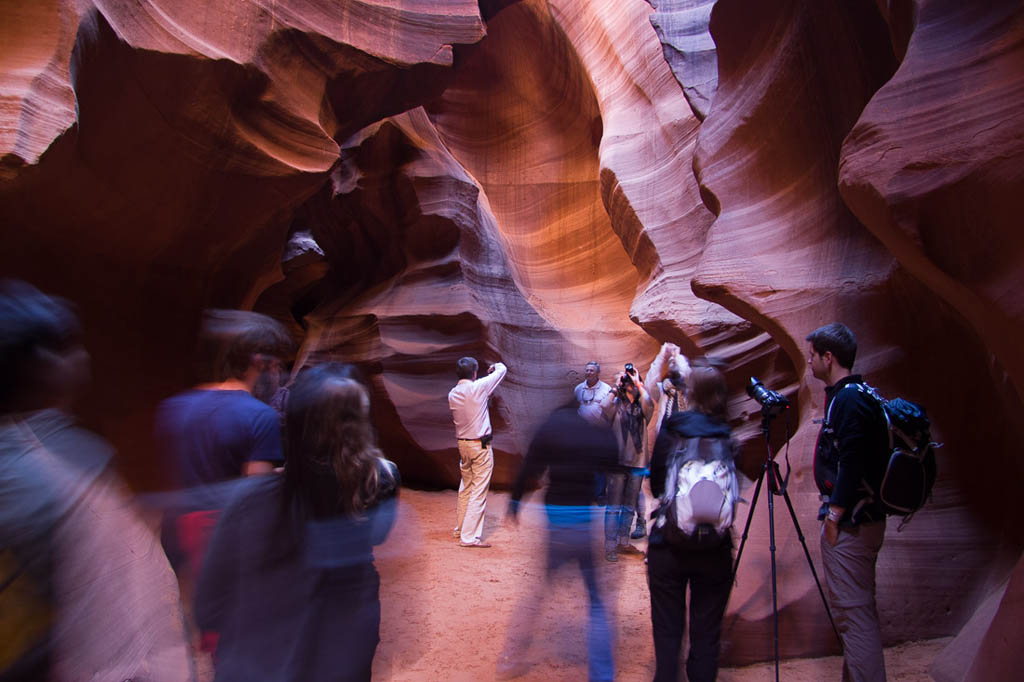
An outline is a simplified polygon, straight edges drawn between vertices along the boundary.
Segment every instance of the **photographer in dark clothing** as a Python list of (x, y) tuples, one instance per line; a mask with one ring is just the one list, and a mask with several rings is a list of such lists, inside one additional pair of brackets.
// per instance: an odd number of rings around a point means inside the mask
[(696, 451), (703, 445), (718, 445), (717, 451), (731, 462), (733, 455), (730, 430), (726, 420), (727, 387), (723, 376), (716, 368), (705, 367), (692, 370), (687, 390), (687, 401), (691, 409), (666, 418), (658, 435), (652, 457), (650, 481), (653, 495), (662, 502), (652, 525), (648, 550), (648, 573), (651, 598), (651, 613), (656, 662), (655, 682), (676, 682), (679, 676), (679, 660), (686, 623), (686, 587), (690, 586), (690, 647), (686, 667), (689, 682), (711, 682), (717, 677), (722, 621), (732, 587), (732, 542), (730, 533), (692, 542), (670, 531), (672, 522), (664, 519), (674, 489), (666, 491), (667, 482), (674, 457), (688, 450), (689, 443), (697, 438)]
[(568, 564), (578, 564), (589, 598), (588, 632), (587, 639), (590, 681), (613, 680), (614, 671), (610, 630), (593, 560), (591, 522), (596, 510), (594, 500), (596, 476), (616, 466), (618, 449), (611, 431), (586, 420), (573, 405), (556, 409), (539, 429), (532, 442), (513, 488), (507, 514), (510, 521), (517, 525), (521, 501), (529, 481), (538, 478), (546, 469), (548, 476), (548, 487), (544, 498), (548, 529), (545, 575), (542, 582), (529, 591), (518, 606), (509, 627), (505, 646), (498, 663), (498, 677), (505, 680), (527, 671), (526, 653), (535, 630), (535, 622), (546, 591), (558, 570)]
[(885, 666), (875, 598), (875, 568), (885, 531), (885, 514), (871, 499), (864, 481), (880, 481), (885, 464), (880, 455), (887, 449), (887, 434), (884, 419), (875, 401), (864, 391), (861, 376), (851, 373), (857, 349), (855, 337), (845, 325), (833, 323), (813, 331), (806, 339), (810, 344), (808, 362), (814, 377), (826, 383), (825, 419), (819, 434), (814, 460), (814, 477), (824, 503), (818, 518), (823, 521), (821, 540), (822, 561), (833, 614), (843, 642), (844, 654), (843, 681), (885, 681)]

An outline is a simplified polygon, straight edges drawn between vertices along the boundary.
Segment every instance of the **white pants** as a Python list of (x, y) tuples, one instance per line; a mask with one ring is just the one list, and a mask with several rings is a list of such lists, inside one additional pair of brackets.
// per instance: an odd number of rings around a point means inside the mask
[(460, 458), (461, 481), (458, 496), (456, 531), (461, 531), (460, 536), (462, 542), (469, 543), (480, 541), (482, 536), (487, 494), (493, 470), (493, 453), (491, 445), (483, 447), (479, 440), (457, 440)]

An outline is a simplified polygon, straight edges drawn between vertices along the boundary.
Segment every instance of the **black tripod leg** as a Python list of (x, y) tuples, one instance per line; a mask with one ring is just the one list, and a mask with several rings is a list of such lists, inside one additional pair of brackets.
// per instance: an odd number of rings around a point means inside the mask
[(779, 663), (780, 659), (779, 650), (779, 619), (777, 601), (777, 579), (776, 556), (775, 528), (774, 519), (774, 495), (769, 487), (768, 503), (770, 551), (771, 563), (772, 596), (773, 612), (774, 638), (775, 673), (775, 680), (778, 682), (779, 678)]
[(748, 537), (749, 530), (767, 467), (767, 463), (757, 481), (750, 505), (746, 522), (742, 535), (741, 543), (738, 549), (733, 568), (733, 580), (735, 581), (741, 556)]
[(842, 641), (832, 615), (820, 581), (817, 574), (796, 514), (787, 491), (783, 491), (783, 496), (785, 500), (800, 542), (802, 546), (810, 569), (818, 590), (831, 625), (831, 626), (842, 648)]

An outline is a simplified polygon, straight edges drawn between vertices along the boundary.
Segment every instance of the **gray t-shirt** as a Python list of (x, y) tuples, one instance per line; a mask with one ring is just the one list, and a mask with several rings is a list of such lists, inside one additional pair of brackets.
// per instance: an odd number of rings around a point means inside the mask
[(610, 385), (599, 380), (593, 387), (587, 386), (585, 381), (578, 384), (574, 389), (574, 393), (578, 406), (578, 414), (592, 424), (599, 426), (609, 424), (604, 416), (601, 407), (601, 402), (611, 390)]

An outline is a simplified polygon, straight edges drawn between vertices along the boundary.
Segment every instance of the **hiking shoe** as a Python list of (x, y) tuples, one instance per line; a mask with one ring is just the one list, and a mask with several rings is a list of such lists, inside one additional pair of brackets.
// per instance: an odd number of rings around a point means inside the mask
[(460, 541), (459, 545), (460, 547), (479, 548), (489, 548), (493, 545), (480, 540), (468, 543)]
[(636, 556), (645, 556), (644, 552), (631, 544), (626, 543), (618, 546), (618, 552), (625, 555)]
[(641, 524), (638, 524), (629, 537), (634, 540), (643, 538), (647, 536), (645, 525)]
[(614, 550), (610, 551), (607, 551), (605, 557), (607, 561), (612, 562), (617, 562), (618, 560), (617, 552)]

